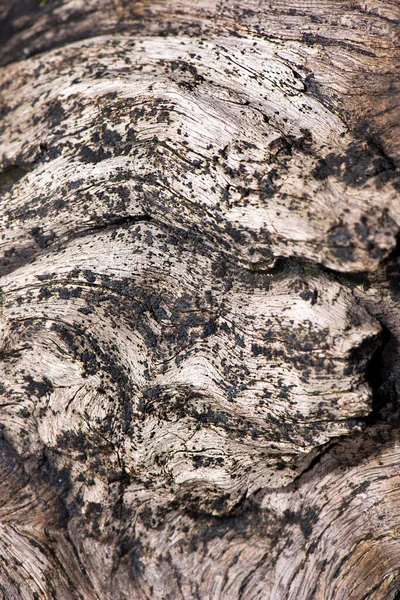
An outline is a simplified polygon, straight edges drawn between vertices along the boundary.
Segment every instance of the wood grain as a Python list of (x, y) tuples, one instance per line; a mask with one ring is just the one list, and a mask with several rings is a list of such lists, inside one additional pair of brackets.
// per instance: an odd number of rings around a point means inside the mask
[(336, 0), (313, 2), (149, 2), (63, 0), (38, 6), (17, 0), (0, 9), (0, 132), (1, 438), (0, 591), (5, 599), (79, 599), (395, 600), (399, 587), (399, 297), (398, 235), (400, 226), (398, 117), (399, 5), (387, 0), (357, 4)]

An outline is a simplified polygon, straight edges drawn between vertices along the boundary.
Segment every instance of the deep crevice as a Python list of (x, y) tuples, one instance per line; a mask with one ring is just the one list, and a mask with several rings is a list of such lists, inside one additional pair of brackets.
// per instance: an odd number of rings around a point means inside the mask
[(363, 282), (367, 280), (370, 273), (367, 271), (342, 272), (328, 267), (320, 263), (310, 259), (291, 256), (279, 256), (271, 267), (260, 268), (255, 265), (247, 267), (251, 273), (257, 273), (272, 276), (289, 276), (296, 272), (300, 273), (315, 272), (322, 272), (331, 278), (337, 278), (342, 284), (353, 286)]
[(330, 441), (323, 445), (314, 449), (315, 450), (311, 452), (317, 452), (317, 454), (313, 457), (309, 463), (293, 480), (289, 485), (290, 486), (294, 485), (296, 488), (298, 485), (300, 480), (309, 472), (313, 470), (315, 466), (319, 464), (321, 460), (331, 449), (337, 445), (339, 441), (344, 438), (340, 437), (338, 438), (334, 438)]
[[(392, 426), (400, 427), (400, 414), (398, 398), (400, 387), (400, 349), (399, 344), (388, 328), (381, 322), (382, 331), (373, 341), (368, 337), (360, 346), (353, 350), (352, 358), (357, 368), (364, 369), (365, 379), (369, 385), (372, 393), (371, 411), (364, 417), (357, 417), (352, 420), (363, 425), (363, 432), (377, 425), (386, 423)], [(304, 476), (311, 471), (319, 464), (323, 457), (327, 454), (341, 442), (352, 437), (350, 433), (331, 440), (331, 441), (313, 450), (317, 453), (298, 475), (294, 479), (291, 485), (299, 486)], [(375, 344), (375, 349), (371, 356), (371, 344)]]
[(373, 353), (366, 367), (365, 376), (368, 383), (372, 391), (372, 409), (368, 416), (362, 419), (366, 426), (372, 426), (379, 422), (386, 420), (385, 415), (388, 408), (392, 408), (393, 401), (394, 399), (387, 386), (387, 378), (391, 369), (390, 360), (387, 355), (387, 348), (391, 346), (393, 342), (392, 334), (386, 326), (381, 323), (382, 331), (380, 337), (380, 343), (377, 349)]
[[(362, 285), (370, 286), (369, 278), (375, 272), (367, 271), (354, 271), (348, 272), (330, 268), (321, 263), (303, 257), (285, 256), (277, 256), (273, 265), (263, 267), (256, 264), (247, 266), (248, 272), (269, 276), (286, 277), (297, 273), (302, 274), (318, 274), (323, 273), (328, 277), (335, 280), (344, 285), (351, 288)], [(396, 236), (396, 243), (393, 249), (379, 262), (379, 269), (385, 269), (398, 258), (400, 258), (400, 229)]]
[(92, 226), (73, 234), (68, 237), (68, 242), (78, 238), (84, 237), (92, 234), (106, 231), (121, 227), (134, 225), (143, 222), (152, 222), (153, 218), (147, 214), (142, 214), (140, 215), (128, 215), (123, 217), (119, 216), (104, 223)]

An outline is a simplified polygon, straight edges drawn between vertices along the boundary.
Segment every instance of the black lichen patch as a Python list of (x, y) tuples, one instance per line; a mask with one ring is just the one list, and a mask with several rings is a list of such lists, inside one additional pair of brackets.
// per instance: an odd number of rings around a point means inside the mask
[(356, 499), (358, 495), (363, 493), (367, 490), (371, 483), (369, 480), (365, 480), (365, 481), (353, 487), (350, 492), (342, 501), (339, 507), (338, 515), (340, 515), (344, 513), (350, 505), (354, 499)]
[(42, 228), (37, 226), (31, 229), (30, 232), (31, 235), (39, 247), (39, 248), (43, 249), (50, 245), (55, 238), (55, 234), (51, 233), (45, 234)]
[(34, 380), (32, 376), (28, 375), (29, 376), (24, 376), (24, 380), (28, 383), (24, 387), (29, 395), (33, 395), (41, 398), (53, 392), (53, 385), (51, 381), (46, 377), (44, 375), (41, 381)]
[(118, 131), (105, 127), (103, 132), (102, 133), (102, 139), (105, 145), (114, 147), (118, 147), (122, 140), (122, 136), (121, 135)]
[(179, 86), (184, 88), (192, 92), (199, 84), (204, 83), (205, 79), (198, 71), (196, 67), (192, 64), (186, 61), (180, 60), (175, 60), (170, 63), (170, 68), (175, 77), (173, 78), (177, 80)]
[(60, 101), (57, 100), (50, 103), (44, 115), (44, 120), (50, 127), (54, 127), (60, 125), (65, 116), (65, 111)]
[(102, 145), (96, 148), (92, 148), (88, 146), (83, 146), (80, 152), (80, 156), (83, 162), (90, 163), (97, 163), (107, 159), (111, 157), (112, 155), (110, 151), (105, 151)]
[(91, 525), (92, 533), (97, 537), (101, 536), (100, 524), (100, 520), (103, 512), (103, 508), (101, 504), (96, 502), (89, 502), (86, 506), (86, 510), (85, 514), (86, 520), (90, 521)]
[(324, 159), (320, 159), (312, 174), (318, 180), (324, 180), (330, 176), (334, 176), (342, 180), (348, 185), (352, 187), (357, 187), (365, 185), (369, 179), (379, 176), (380, 183), (393, 179), (397, 177), (395, 165), (392, 159), (386, 155), (382, 149), (371, 137), (364, 140), (358, 140), (348, 146), (345, 153), (341, 154), (330, 153)]
[(284, 511), (284, 516), (282, 520), (283, 526), (292, 525), (298, 525), (303, 534), (307, 539), (312, 533), (314, 525), (318, 522), (319, 518), (318, 512), (310, 506), (306, 506), (305, 508), (297, 512), (288, 509)]
[(347, 225), (342, 223), (340, 223), (332, 228), (328, 236), (328, 241), (332, 246), (332, 250), (335, 255), (336, 256), (345, 262), (352, 262), (355, 260), (354, 253), (354, 243), (352, 235)]
[(247, 439), (257, 440), (266, 438), (275, 442), (284, 440), (293, 441), (290, 433), (291, 425), (271, 415), (268, 420), (268, 424), (261, 426), (241, 416), (236, 416), (224, 411), (219, 411), (215, 410), (209, 406), (200, 411), (194, 407), (188, 407), (188, 414), (197, 422), (200, 427), (215, 427), (224, 431), (240, 440)]

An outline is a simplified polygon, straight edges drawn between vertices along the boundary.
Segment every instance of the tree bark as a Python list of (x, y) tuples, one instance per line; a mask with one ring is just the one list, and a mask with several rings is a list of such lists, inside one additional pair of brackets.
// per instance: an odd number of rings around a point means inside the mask
[(79, 0), (15, 1), (0, 4), (0, 166), (1, 218), (0, 590), (6, 600), (70, 599), (393, 600), (400, 598), (400, 447), (398, 397), (400, 387), (399, 138), (400, 5), (394, 0), (368, 0), (360, 5), (343, 0), (179, 1)]

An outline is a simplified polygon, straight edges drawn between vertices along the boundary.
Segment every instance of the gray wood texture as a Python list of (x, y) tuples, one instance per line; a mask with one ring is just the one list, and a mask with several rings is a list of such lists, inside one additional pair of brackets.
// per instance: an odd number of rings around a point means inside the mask
[(0, 593), (5, 600), (197, 600), (396, 600), (400, 593), (400, 462), (398, 396), (400, 387), (399, 140), (400, 4), (396, 1), (292, 0), (190, 1), (64, 0), (41, 2), (15, 0), (0, 4), (0, 385)]

